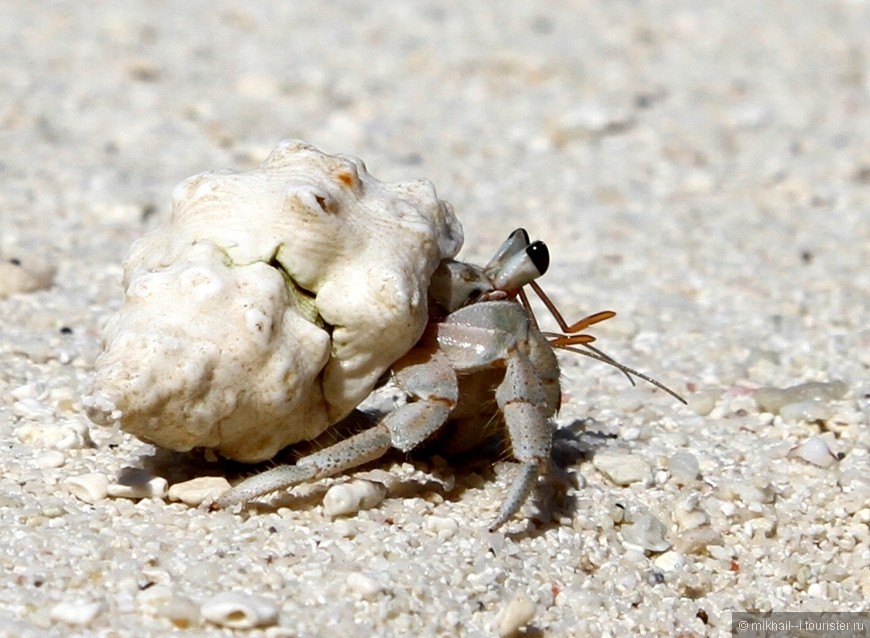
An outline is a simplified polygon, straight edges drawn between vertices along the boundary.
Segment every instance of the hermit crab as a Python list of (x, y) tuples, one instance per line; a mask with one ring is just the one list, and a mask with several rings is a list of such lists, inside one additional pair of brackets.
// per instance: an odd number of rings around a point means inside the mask
[[(443, 261), (433, 274), (430, 286), (430, 320), (420, 341), (391, 367), (391, 377), (408, 398), (407, 402), (385, 416), (377, 425), (300, 459), (296, 464), (280, 466), (245, 480), (210, 505), (221, 508), (247, 502), (266, 494), (347, 471), (380, 457), (393, 447), (407, 453), (434, 438), (452, 452), (471, 450), (493, 435), (494, 426), (504, 426), (513, 455), (521, 466), (490, 530), (498, 529), (518, 511), (535, 487), (539, 476), (548, 473), (554, 429), (553, 417), (560, 406), (559, 368), (555, 349), (569, 350), (613, 365), (628, 375), (644, 379), (683, 402), (674, 391), (646, 375), (617, 362), (592, 345), (595, 338), (581, 331), (616, 315), (611, 311), (598, 312), (569, 325), (535, 280), (546, 272), (549, 262), (548, 247), (541, 241), (531, 242), (524, 228), (513, 231), (485, 268), (450, 259)], [(539, 296), (560, 326), (561, 334), (540, 331), (523, 286), (529, 286)]]
[[(455, 260), (464, 236), (451, 206), (438, 198), (428, 180), (388, 183), (377, 181), (358, 158), (326, 154), (300, 141), (281, 143), (260, 167), (247, 173), (213, 172), (190, 177), (174, 189), (171, 222), (137, 241), (124, 265), (124, 303), (105, 328), (103, 353), (96, 359), (93, 391), (84, 401), (91, 419), (102, 424), (116, 423), (141, 439), (174, 451), (208, 448), (227, 458), (250, 463), (272, 458), (286, 445), (314, 439), (349, 415), (388, 376), (408, 398), (375, 425), (303, 458), (247, 479), (211, 503), (224, 508), (307, 481), (340, 473), (381, 457), (390, 447), (408, 452), (434, 440), (452, 451), (470, 450), (502, 426), (520, 469), (491, 529), (504, 525), (519, 509), (549, 467), (554, 424), (561, 397), (556, 349), (570, 350), (603, 361), (680, 397), (658, 382), (614, 361), (595, 347), (585, 329), (614, 315), (606, 310), (569, 325), (535, 281), (549, 268), (548, 248), (521, 229), (514, 231), (484, 268)], [(526, 287), (538, 295), (561, 327), (559, 333), (541, 332), (529, 303)]]

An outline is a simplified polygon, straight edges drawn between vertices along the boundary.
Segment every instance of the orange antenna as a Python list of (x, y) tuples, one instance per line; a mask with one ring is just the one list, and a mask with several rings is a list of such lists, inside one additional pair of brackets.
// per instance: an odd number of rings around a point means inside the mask
[[(543, 332), (552, 347), (589, 357), (617, 368), (635, 385), (634, 378), (641, 379), (662, 390), (682, 403), (687, 404), (686, 400), (673, 390), (655, 379), (617, 361), (596, 347), (591, 345), (596, 337), (580, 332), (591, 326), (615, 317), (616, 313), (608, 310), (594, 313), (569, 325), (565, 320), (555, 304), (534, 280), (528, 283), (559, 325), (561, 333)], [(530, 318), (531, 323), (538, 329), (538, 323), (524, 290), (520, 288), (517, 293)]]

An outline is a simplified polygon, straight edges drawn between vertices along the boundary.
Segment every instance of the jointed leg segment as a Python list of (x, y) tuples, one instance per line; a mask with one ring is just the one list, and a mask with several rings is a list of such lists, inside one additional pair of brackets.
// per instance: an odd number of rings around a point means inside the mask
[(515, 347), (509, 353), (505, 377), (496, 392), (496, 398), (503, 415), (511, 443), (514, 457), (522, 464), (497, 517), (490, 526), (490, 532), (499, 528), (517, 512), (536, 486), (538, 477), (548, 471), (552, 445), (552, 426), (544, 413), (546, 400), (538, 373), (526, 356)]
[(392, 447), (408, 452), (418, 446), (445, 422), (458, 396), (456, 376), (444, 357), (436, 352), (412, 351), (394, 367), (398, 383), (410, 396), (419, 399), (401, 406), (383, 418), (378, 425), (300, 459), (296, 464), (277, 467), (247, 479), (216, 500), (212, 507), (223, 508), (247, 502), (270, 493), (291, 488), (301, 483), (335, 475), (380, 458)]

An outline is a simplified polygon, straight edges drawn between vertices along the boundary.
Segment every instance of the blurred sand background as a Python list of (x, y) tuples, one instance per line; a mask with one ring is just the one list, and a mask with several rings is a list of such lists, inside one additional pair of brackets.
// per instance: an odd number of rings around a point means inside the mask
[[(452, 2), (46, 2), (26, 5), (6, 0), (0, 4), (0, 283), (9, 293), (0, 306), (0, 636), (93, 636), (234, 635), (202, 616), (226, 594), (263, 623), (249, 636), (489, 636), (525, 627), (526, 635), (727, 635), (733, 610), (865, 611), (870, 594), (870, 473), (868, 419), (870, 346), (870, 4), (863, 2)], [(565, 356), (561, 439), (584, 453), (565, 469), (575, 485), (555, 509), (539, 499), (496, 535), (485, 531), (516, 468), (507, 462), (490, 469), (385, 462), (376, 468), (404, 478), (379, 507), (341, 520), (325, 516), (317, 498), (275, 510), (205, 513), (161, 499), (98, 498), (91, 504), (73, 495), (70, 480), (97, 472), (114, 482), (136, 467), (172, 482), (227, 470), (165, 456), (117, 431), (91, 426), (81, 410), (102, 326), (121, 301), (120, 264), (132, 241), (166, 219), (172, 186), (187, 176), (213, 168), (250, 169), (263, 160), (278, 139), (304, 138), (326, 152), (358, 155), (380, 180), (427, 177), (455, 208), (466, 230), (465, 259), (484, 262), (509, 231), (521, 225), (549, 244), (553, 263), (543, 283), (568, 318), (613, 308), (620, 316), (594, 330), (607, 353), (670, 384), (690, 401), (686, 409), (644, 383), (632, 389), (617, 372), (588, 360)], [(822, 382), (763, 403), (756, 390)], [(639, 468), (622, 486), (608, 476), (609, 464)]]

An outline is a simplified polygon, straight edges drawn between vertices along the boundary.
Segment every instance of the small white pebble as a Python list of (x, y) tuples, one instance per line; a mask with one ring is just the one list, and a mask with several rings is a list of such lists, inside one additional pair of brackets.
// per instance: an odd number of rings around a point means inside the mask
[[(587, 589), (581, 589), (579, 586), (575, 585), (569, 588), (563, 589), (557, 597), (557, 604), (564, 605), (580, 617), (599, 616), (606, 614), (611, 604), (601, 593)], [(598, 635), (593, 632), (591, 635)]]
[(53, 445), (55, 449), (63, 450), (80, 449), (84, 449), (92, 446), (93, 442), (90, 436), (90, 427), (85, 423), (75, 419), (70, 419), (65, 421), (58, 426), (61, 434)]
[(101, 602), (92, 602), (80, 600), (76, 601), (61, 602), (52, 607), (49, 613), (50, 618), (55, 621), (71, 625), (82, 626), (87, 626), (93, 622), (101, 610), (102, 606)]
[(440, 540), (445, 540), (455, 535), (459, 528), (458, 522), (454, 519), (446, 517), (436, 516), (430, 516), (425, 519), (424, 526), (426, 530), (435, 534)]
[(621, 437), (622, 441), (635, 441), (639, 439), (641, 435), (641, 429), (637, 427), (627, 427), (622, 430)]
[(25, 399), (36, 399), (45, 390), (43, 385), (35, 383), (28, 383), (15, 388), (10, 392), (10, 396), (17, 401)]
[(88, 426), (76, 420), (68, 420), (57, 425), (40, 425), (29, 423), (16, 428), (14, 434), (21, 443), (37, 447), (51, 448), (60, 450), (81, 449), (91, 446), (91, 441)]
[(610, 582), (616, 591), (624, 595), (636, 590), (638, 584), (638, 580), (636, 574), (631, 572), (618, 572), (611, 577)]
[[(760, 388), (754, 392), (755, 400), (761, 410), (775, 414), (781, 414), (782, 409), (789, 404), (808, 403), (820, 403), (840, 399), (846, 394), (848, 387), (844, 381), (835, 381), (828, 383), (812, 382), (800, 384), (783, 389), (770, 387)], [(808, 408), (804, 407), (790, 408), (791, 412), (798, 413)]]
[(40, 508), (41, 514), (47, 518), (56, 518), (65, 514), (65, 510), (61, 501), (54, 497), (43, 497), (40, 502)]
[(39, 400), (32, 398), (25, 398), (13, 403), (12, 408), (12, 413), (17, 416), (27, 420), (35, 420), (47, 418), (53, 415), (53, 411)]
[(187, 598), (180, 596), (174, 596), (157, 607), (157, 615), (167, 618), (174, 626), (180, 629), (188, 629), (198, 625), (200, 621), (200, 615), (199, 606)]
[(63, 452), (56, 450), (47, 450), (39, 455), (35, 460), (37, 466), (44, 469), (57, 468), (62, 467), (66, 461), (66, 457)]
[(831, 418), (833, 414), (833, 406), (829, 403), (813, 400), (811, 401), (803, 401), (786, 404), (780, 408), (779, 414), (782, 419), (787, 422), (796, 422), (800, 421), (813, 422), (823, 421)]
[(355, 514), (361, 510), (370, 509), (380, 504), (386, 495), (386, 490), (382, 485), (362, 480), (353, 480), (349, 482), (333, 485), (326, 493), (323, 500), (324, 514), (330, 517), (334, 517)]
[(706, 512), (699, 508), (697, 494), (693, 494), (675, 505), (674, 512), (674, 519), (681, 531), (682, 530), (693, 529), (708, 524), (710, 519)]
[(679, 484), (688, 485), (693, 483), (698, 479), (700, 474), (699, 463), (696, 457), (690, 453), (684, 452), (677, 452), (668, 459), (668, 470), (672, 479)]
[(820, 436), (813, 436), (808, 439), (792, 450), (793, 455), (819, 467), (828, 467), (835, 463), (837, 459), (830, 449), (824, 438)]
[(174, 484), (168, 490), (168, 498), (172, 501), (177, 501), (196, 508), (207, 501), (218, 497), (232, 488), (225, 477), (215, 476), (205, 476)]
[(607, 513), (609, 517), (614, 523), (619, 524), (624, 520), (625, 516), (625, 508), (613, 503), (608, 506)]
[(685, 559), (680, 553), (670, 550), (669, 550), (656, 557), (654, 561), (654, 565), (663, 572), (668, 572), (681, 568), (685, 563)]
[(710, 527), (701, 527), (683, 531), (675, 540), (674, 545), (674, 549), (682, 554), (700, 554), (704, 552), (708, 545), (719, 545), (723, 543), (720, 534)]
[(178, 596), (170, 586), (157, 584), (141, 591), (136, 594), (136, 602), (141, 612), (142, 613), (153, 616), (160, 615), (162, 609), (171, 604)]
[(631, 453), (615, 450), (603, 449), (595, 454), (592, 461), (594, 466), (614, 483), (623, 486), (641, 482), (646, 483), (650, 482), (652, 478), (651, 467), (644, 459)]
[(519, 634), (520, 630), (527, 626), (532, 620), (536, 612), (536, 606), (532, 600), (524, 594), (517, 594), (507, 605), (502, 614), (498, 629), (500, 638), (510, 638)]
[(806, 421), (812, 423), (818, 421), (825, 421), (833, 416), (834, 412), (834, 407), (829, 403), (824, 403), (820, 401), (798, 401), (794, 403), (787, 403), (779, 409), (779, 415), (783, 421), (791, 423), (799, 421)]
[(262, 598), (235, 592), (220, 593), (205, 601), (200, 608), (200, 613), (203, 619), (216, 625), (233, 629), (248, 629), (273, 625), (278, 621), (278, 609), (270, 602)]
[(505, 546), (505, 536), (503, 532), (495, 531), (497, 532), (489, 532), (487, 537), (491, 551), (497, 555), (501, 553)]
[(621, 530), (624, 543), (636, 546), (648, 551), (661, 552), (670, 548), (670, 543), (664, 538), (668, 530), (661, 521), (650, 513), (646, 513), (630, 524), (622, 526)]
[(691, 411), (700, 416), (706, 416), (712, 411), (722, 394), (722, 390), (709, 390), (705, 391), (701, 391), (688, 395), (686, 399), (688, 403), (688, 407)]
[(356, 594), (359, 598), (369, 601), (375, 598), (383, 589), (375, 579), (365, 574), (357, 572), (352, 572), (347, 577), (346, 582), (351, 591)]
[(712, 544), (707, 546), (707, 552), (715, 559), (724, 562), (732, 560), (736, 554), (734, 547), (721, 545)]
[(89, 394), (81, 397), (82, 405), (86, 410), (91, 420), (101, 425), (111, 425), (119, 421), (122, 416), (122, 412), (118, 410), (112, 400), (102, 392), (98, 392), (95, 394)]
[(827, 599), (827, 587), (826, 583), (820, 582), (812, 582), (807, 589), (807, 594), (811, 597), (822, 599)]
[(776, 497), (776, 493), (772, 486), (768, 483), (760, 482), (755, 485), (739, 481), (732, 480), (722, 482), (721, 487), (723, 497), (729, 500), (734, 500), (735, 495), (748, 505), (757, 504), (765, 504), (772, 503)]
[(145, 476), (141, 477), (137, 475), (135, 479), (129, 481), (124, 483), (113, 483), (108, 485), (107, 492), (110, 497), (136, 499), (151, 498), (162, 499), (166, 496), (168, 481), (162, 477)]
[(107, 475), (100, 473), (90, 473), (82, 475), (70, 477), (64, 482), (68, 490), (77, 498), (87, 503), (95, 503), (106, 498), (108, 494), (108, 489), (109, 481)]
[[(744, 533), (752, 536), (756, 539), (766, 538), (770, 538), (777, 526), (778, 520), (776, 516), (758, 517), (744, 522), (742, 528)], [(686, 534), (689, 534), (699, 530), (691, 530)]]
[(6, 244), (2, 247), (3, 258), (0, 262), (0, 298), (19, 293), (27, 293), (45, 289), (51, 286), (57, 268), (44, 257), (43, 247)]
[(653, 474), (653, 484), (657, 486), (662, 486), (671, 478), (669, 473), (665, 470), (655, 470)]

